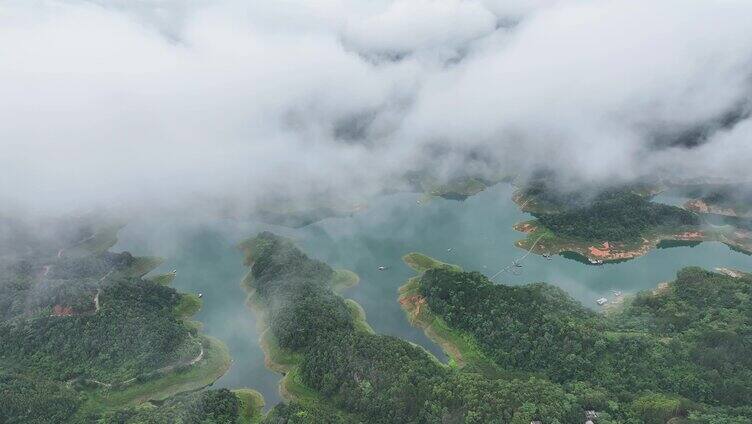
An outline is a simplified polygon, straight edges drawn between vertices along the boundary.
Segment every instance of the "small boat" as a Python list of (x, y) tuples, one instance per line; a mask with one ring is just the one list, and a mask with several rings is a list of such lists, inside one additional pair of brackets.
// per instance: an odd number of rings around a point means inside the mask
[(203, 293), (198, 293), (198, 298), (203, 298)]
[(598, 299), (597, 298), (596, 303), (600, 306), (602, 306), (608, 303), (608, 299), (604, 297), (602, 297)]
[(378, 269), (379, 271), (383, 271), (388, 269), (388, 267), (384, 266), (379, 266)]
[(545, 259), (550, 260), (552, 260), (552, 255), (549, 253), (543, 253), (542, 255)]
[(447, 252), (451, 252), (452, 250), (451, 246), (450, 248), (447, 248)]

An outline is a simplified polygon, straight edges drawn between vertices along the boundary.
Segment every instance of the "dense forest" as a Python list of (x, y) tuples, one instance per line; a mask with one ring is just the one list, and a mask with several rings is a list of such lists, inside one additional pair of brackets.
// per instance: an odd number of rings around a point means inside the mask
[(71, 422), (75, 413), (83, 401), (82, 395), (71, 388), (67, 387), (65, 383), (34, 377), (29, 377), (13, 371), (13, 367), (3, 361), (0, 365), (0, 414), (0, 422), (7, 424), (43, 424)]
[(601, 421), (608, 416), (618, 422), (636, 422), (663, 423), (671, 417), (681, 417), (691, 423), (744, 423), (752, 419), (752, 363), (750, 359), (752, 327), (752, 278), (735, 278), (690, 267), (679, 272), (675, 281), (659, 292), (643, 292), (623, 310), (606, 318), (588, 311), (559, 289), (543, 284), (512, 287), (493, 284), (478, 272), (461, 272), (444, 267), (427, 270), (420, 279), (420, 293), (427, 301), (430, 311), (445, 321), (451, 327), (469, 334), (496, 364), (509, 371), (523, 371), (542, 376), (561, 386), (566, 392), (587, 400), (584, 407), (601, 411)]
[[(203, 401), (203, 411), (216, 403), (210, 394), (200, 395), (201, 400), (168, 402), (153, 412), (129, 409), (118, 412), (118, 405), (100, 405), (94, 398), (126, 388), (135, 392), (133, 387), (182, 369), (205, 350), (205, 343), (195, 326), (183, 321), (186, 297), (173, 289), (142, 278), (144, 262), (130, 254), (109, 252), (117, 227), (93, 227), (87, 222), (70, 221), (60, 228), (11, 226), (15, 230), (2, 236), (13, 239), (16, 249), (4, 250), (0, 257), (0, 423), (20, 423), (163, 422), (235, 422), (226, 420), (184, 419), (170, 411), (191, 410)], [(140, 419), (153, 414), (153, 419)], [(206, 417), (220, 416), (213, 412)]]
[(129, 408), (107, 414), (98, 420), (102, 423), (135, 424), (165, 424), (169, 423), (180, 424), (232, 424), (237, 423), (240, 412), (240, 401), (234, 393), (227, 389), (215, 389), (178, 395), (158, 405), (150, 405), (145, 407)]
[(541, 224), (558, 236), (588, 241), (593, 240), (626, 241), (638, 240), (642, 237), (662, 232), (675, 232), (683, 230), (694, 230), (701, 221), (696, 214), (677, 207), (653, 202), (642, 196), (629, 191), (603, 191), (584, 205), (553, 212), (531, 212)]
[(55, 315), (51, 304), (34, 316), (0, 324), (0, 339), (9, 341), (0, 345), (0, 359), (26, 368), (31, 372), (61, 381), (73, 379), (94, 379), (109, 384), (120, 382), (182, 360), (196, 357), (201, 347), (193, 338), (189, 330), (172, 312), (177, 305), (180, 297), (172, 288), (161, 286), (139, 279), (103, 282), (98, 289), (101, 293), (98, 300), (101, 307), (98, 313), (93, 313), (92, 299), (96, 294), (86, 290), (87, 310), (82, 311), (75, 305), (70, 312), (70, 316)]
[(535, 178), (528, 181), (518, 190), (517, 194), (526, 211), (538, 211), (555, 212), (585, 206), (588, 201), (591, 197), (585, 189), (570, 191), (555, 187), (549, 180), (553, 177), (549, 176), (548, 178)]
[[(269, 310), (270, 326), (283, 348), (302, 356), (300, 371), (302, 383), (321, 394), (333, 405), (367, 423), (502, 423), (527, 424), (537, 419), (550, 424), (580, 422), (587, 402), (576, 394), (566, 393), (560, 385), (531, 375), (521, 379), (493, 380), (444, 366), (424, 350), (403, 340), (358, 330), (346, 310), (345, 300), (333, 293), (329, 286), (333, 271), (327, 265), (307, 257), (288, 240), (266, 232), (243, 244), (252, 273), (252, 287)], [(305, 416), (331, 417), (331, 413), (324, 405), (320, 409), (294, 404), (279, 404), (266, 419), (271, 420), (290, 415), (292, 410)], [(313, 422), (335, 422), (341, 418), (316, 418)]]
[(56, 424), (61, 423), (94, 424), (240, 424), (240, 399), (232, 392), (226, 389), (200, 391), (175, 396), (160, 404), (147, 403), (134, 407), (128, 407), (80, 417), (76, 416), (76, 410), (83, 403), (85, 395), (66, 387), (61, 383), (55, 383), (48, 380), (33, 380), (20, 376), (0, 374), (0, 393), (3, 401), (0, 407), (0, 422), (7, 424)]
[(584, 207), (590, 204), (600, 196), (610, 197), (619, 194), (635, 194), (645, 198), (650, 198), (655, 193), (657, 188), (654, 184), (643, 182), (634, 182), (615, 186), (606, 184), (566, 181), (560, 176), (550, 172), (538, 172), (522, 183), (515, 194), (517, 201), (526, 206), (525, 211), (554, 212), (560, 212)]

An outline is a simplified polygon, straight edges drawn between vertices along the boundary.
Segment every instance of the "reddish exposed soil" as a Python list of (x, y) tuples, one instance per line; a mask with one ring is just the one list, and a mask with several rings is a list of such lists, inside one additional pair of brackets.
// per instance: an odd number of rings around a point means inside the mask
[(72, 307), (59, 305), (54, 305), (53, 310), (52, 316), (61, 317), (69, 317), (75, 315), (74, 311), (73, 311)]
[(415, 294), (415, 295), (406, 296), (399, 299), (399, 302), (403, 307), (410, 315), (411, 321), (412, 322), (419, 316), (422, 306), (427, 303), (426, 299), (419, 295)]
[(676, 240), (693, 241), (699, 240), (703, 240), (705, 236), (702, 232), (698, 231), (687, 231), (689, 232), (685, 232), (677, 234), (673, 236)]
[(691, 200), (685, 203), (685, 208), (691, 211), (701, 213), (707, 213), (710, 211), (710, 207), (703, 201), (699, 199)]
[(604, 242), (600, 248), (593, 246), (587, 247), (591, 255), (601, 258), (605, 258), (611, 256), (611, 247), (609, 242)]
[(517, 231), (524, 233), (530, 233), (534, 232), (537, 228), (537, 226), (530, 222), (522, 222), (514, 225), (514, 229)]

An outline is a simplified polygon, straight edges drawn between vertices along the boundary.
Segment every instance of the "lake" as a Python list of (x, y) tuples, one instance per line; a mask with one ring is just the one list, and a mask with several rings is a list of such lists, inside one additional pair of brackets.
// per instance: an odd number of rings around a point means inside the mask
[[(307, 254), (327, 262), (333, 267), (350, 269), (361, 277), (360, 284), (342, 293), (364, 306), (369, 324), (378, 332), (397, 336), (423, 346), (442, 360), (446, 359), (440, 349), (419, 330), (411, 327), (397, 301), (397, 288), (415, 273), (401, 261), (402, 254), (415, 251), (492, 276), (526, 253), (512, 244), (524, 235), (512, 229), (514, 223), (532, 218), (521, 212), (511, 200), (513, 189), (509, 184), (499, 184), (464, 201), (437, 199), (418, 202), (422, 195), (411, 193), (390, 194), (375, 199), (366, 210), (349, 217), (330, 218), (299, 229), (283, 228), (250, 221), (185, 219), (135, 221), (123, 229), (114, 250), (128, 250), (137, 255), (165, 256), (166, 261), (158, 271), (177, 269), (178, 273), (173, 285), (177, 290), (204, 294), (202, 309), (195, 318), (203, 323), (205, 333), (218, 338), (228, 345), (234, 361), (230, 371), (215, 384), (219, 387), (249, 387), (262, 392), (269, 408), (280, 400), (277, 387), (280, 376), (265, 369), (254, 315), (244, 304), (246, 296), (239, 284), (247, 270), (242, 265), (242, 257), (235, 247), (238, 242), (263, 230), (269, 230), (294, 239)], [(520, 268), (500, 273), (494, 281), (513, 285), (543, 281), (560, 287), (588, 307), (597, 308), (595, 298), (610, 297), (615, 289), (626, 294), (653, 288), (660, 282), (673, 279), (678, 269), (687, 266), (700, 266), (711, 270), (717, 267), (751, 269), (752, 258), (732, 250), (722, 244), (711, 242), (696, 246), (653, 250), (645, 256), (623, 263), (591, 266), (560, 257), (549, 260), (536, 255), (526, 256)], [(657, 200), (673, 204), (681, 204), (683, 200), (664, 193)], [(388, 268), (379, 272), (379, 266)]]

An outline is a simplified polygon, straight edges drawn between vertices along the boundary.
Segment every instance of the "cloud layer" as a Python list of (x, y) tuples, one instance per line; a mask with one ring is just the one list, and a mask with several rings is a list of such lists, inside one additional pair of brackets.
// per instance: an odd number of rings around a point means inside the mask
[(366, 197), (394, 183), (405, 170), (425, 167), (447, 176), (471, 166), (490, 172), (523, 172), (549, 166), (575, 179), (624, 180), (652, 174), (676, 178), (717, 177), (750, 178), (752, 123), (748, 118), (752, 70), (752, 4), (746, 1), (688, 2), (676, 0), (544, 1), (405, 0), (368, 2), (351, 0), (307, 1), (26, 1), (4, 2), (0, 9), (0, 201), (8, 208), (39, 211), (84, 209), (106, 205), (119, 207), (160, 206), (169, 208), (210, 201), (245, 207), (280, 197), (310, 201), (321, 196)]

